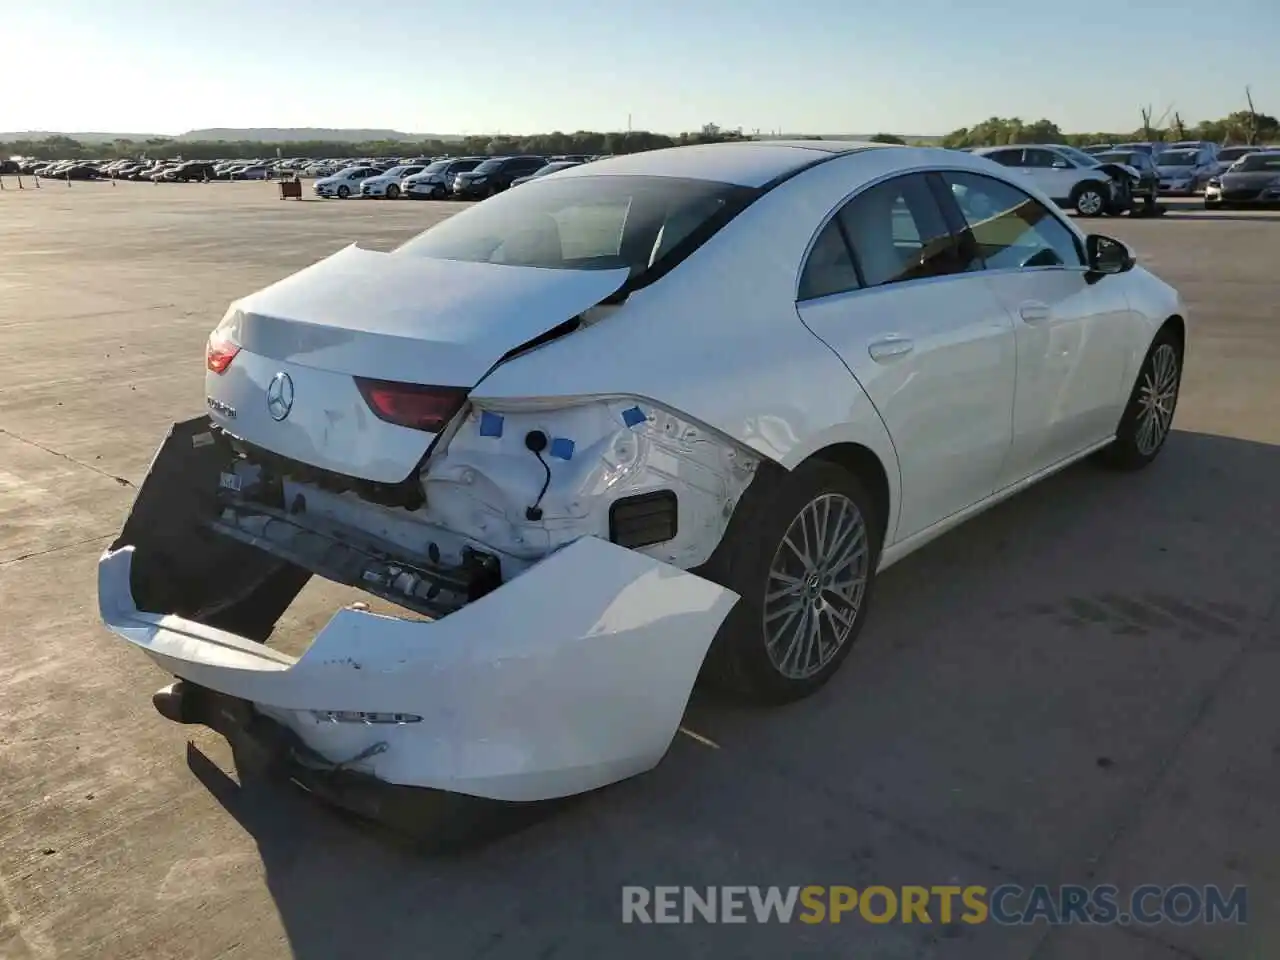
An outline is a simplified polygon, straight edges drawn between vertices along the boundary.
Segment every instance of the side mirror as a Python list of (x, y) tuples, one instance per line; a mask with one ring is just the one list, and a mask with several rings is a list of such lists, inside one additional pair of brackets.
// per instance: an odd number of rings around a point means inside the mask
[(1097, 275), (1108, 275), (1126, 272), (1135, 266), (1136, 259), (1128, 247), (1120, 241), (1098, 234), (1089, 234), (1086, 239), (1086, 248), (1089, 270)]

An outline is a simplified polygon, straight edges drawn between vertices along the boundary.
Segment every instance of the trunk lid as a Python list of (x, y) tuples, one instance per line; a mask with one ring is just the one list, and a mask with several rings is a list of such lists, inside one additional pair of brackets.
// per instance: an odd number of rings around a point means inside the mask
[(503, 356), (599, 303), (626, 283), (628, 270), (574, 271), (431, 259), (406, 254), (369, 251), (352, 246), (233, 304), (216, 333), (242, 348), (224, 373), (206, 373), (207, 401), (212, 418), (230, 433), (282, 456), (346, 475), (390, 484), (407, 478), (428, 448), (435, 434), (378, 419), (357, 388), (355, 377), (427, 386), (472, 388)]

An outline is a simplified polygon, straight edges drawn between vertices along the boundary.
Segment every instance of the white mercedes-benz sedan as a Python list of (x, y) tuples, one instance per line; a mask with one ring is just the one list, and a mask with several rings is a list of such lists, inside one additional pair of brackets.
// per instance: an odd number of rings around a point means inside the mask
[[(207, 341), (206, 416), (175, 425), (159, 450), (120, 536), (99, 562), (99, 602), (105, 624), (179, 680), (154, 698), (171, 720), (234, 725), (287, 749), (294, 774), (348, 805), (385, 813), (384, 791), (422, 788), (499, 801), (532, 801), (577, 794), (651, 769), (668, 750), (697, 677), (765, 704), (811, 695), (837, 671), (866, 622), (877, 573), (975, 514), (1089, 454), (1121, 469), (1141, 468), (1157, 457), (1171, 430), (1186, 346), (1188, 316), (1176, 291), (1141, 267), (1123, 242), (1083, 232), (1032, 185), (983, 157), (938, 149), (805, 140), (692, 146), (601, 160), (543, 177), (457, 213), (388, 254), (351, 246), (232, 305)], [(266, 645), (276, 622), (312, 575), (357, 587), (400, 610), (391, 616), (358, 603), (338, 609), (299, 658)]]

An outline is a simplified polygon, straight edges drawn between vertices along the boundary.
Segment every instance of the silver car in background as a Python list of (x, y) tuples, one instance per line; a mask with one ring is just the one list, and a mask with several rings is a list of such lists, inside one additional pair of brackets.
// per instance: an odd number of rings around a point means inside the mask
[(1191, 196), (1196, 193), (1215, 172), (1215, 161), (1214, 152), (1204, 147), (1166, 150), (1155, 158), (1161, 193)]

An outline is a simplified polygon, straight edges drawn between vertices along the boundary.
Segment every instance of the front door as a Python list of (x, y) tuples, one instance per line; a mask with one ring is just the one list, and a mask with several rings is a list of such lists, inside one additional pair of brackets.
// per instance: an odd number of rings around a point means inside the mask
[(953, 172), (943, 175), (976, 240), (986, 268), (984, 272), (991, 289), (1009, 315), (1015, 329), (1017, 385), (1013, 414), (1013, 440), (998, 486), (1006, 486), (1073, 455), (1114, 433), (1127, 392), (1126, 366), (1130, 333), (1128, 302), (1117, 285), (1089, 276), (1085, 266), (1085, 255), (1078, 237), (1054, 212), (1010, 184), (980, 174)]

